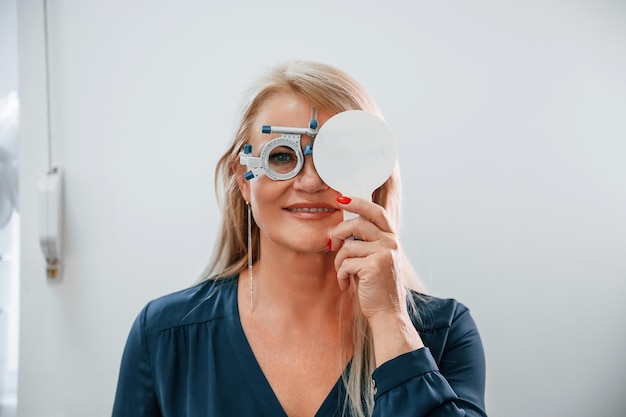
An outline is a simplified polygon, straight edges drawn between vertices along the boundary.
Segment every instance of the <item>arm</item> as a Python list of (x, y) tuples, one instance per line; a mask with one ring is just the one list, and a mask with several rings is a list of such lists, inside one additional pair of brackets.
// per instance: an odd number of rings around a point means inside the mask
[(421, 349), (396, 357), (377, 368), (373, 375), (377, 388), (375, 400), (374, 416), (413, 416), (446, 417), (460, 416), (473, 417), (486, 417), (484, 402), (485, 380), (485, 364), (483, 348), (477, 328), (467, 309), (461, 305), (457, 310), (447, 335), (447, 340), (438, 366), (428, 348)]
[[(423, 417), (484, 416), (484, 355), (481, 342), (475, 325), (466, 308), (462, 306), (455, 311), (445, 339), (445, 348), (438, 366), (410, 319), (406, 303), (406, 293), (399, 263), (399, 240), (382, 207), (365, 200), (340, 198), (339, 202), (352, 212), (357, 213), (361, 217), (340, 223), (332, 232), (332, 248), (337, 251), (335, 265), (339, 285), (342, 290), (351, 289), (357, 293), (359, 305), (371, 328), (377, 369), (373, 376), (378, 389), (375, 398), (375, 416), (406, 416)], [(349, 239), (358, 235), (358, 240)]]
[(161, 417), (153, 384), (152, 369), (147, 349), (144, 330), (146, 310), (145, 308), (139, 315), (132, 326), (122, 358), (112, 417)]
[(375, 370), (373, 374), (376, 388), (374, 399), (375, 403), (372, 417), (394, 416), (417, 417), (444, 417), (462, 417), (467, 415), (456, 406), (455, 402), (458, 398), (452, 388), (438, 371), (437, 366), (428, 348), (423, 348), (402, 355), (387, 362)]

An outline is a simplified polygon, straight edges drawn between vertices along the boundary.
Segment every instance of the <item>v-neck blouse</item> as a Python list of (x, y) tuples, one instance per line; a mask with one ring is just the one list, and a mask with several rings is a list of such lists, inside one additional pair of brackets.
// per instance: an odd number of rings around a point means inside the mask
[[(145, 306), (133, 324), (123, 354), (112, 417), (287, 417), (255, 357), (241, 325), (237, 300), (237, 276), (208, 282), (156, 299)], [(413, 321), (427, 347), (397, 357), (379, 366), (373, 373), (376, 390), (373, 416), (435, 417), (486, 416), (484, 409), (485, 366), (483, 349), (477, 328), (466, 307), (452, 299), (442, 299), (415, 294), (419, 309), (419, 318)], [(344, 409), (345, 391), (341, 377), (321, 405), (315, 417), (341, 417)]]

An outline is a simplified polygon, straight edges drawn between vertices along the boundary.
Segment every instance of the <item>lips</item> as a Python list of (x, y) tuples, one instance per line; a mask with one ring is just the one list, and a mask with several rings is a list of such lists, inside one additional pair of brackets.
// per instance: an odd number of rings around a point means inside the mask
[(290, 204), (284, 208), (287, 211), (297, 218), (308, 220), (325, 219), (330, 217), (341, 210), (328, 203), (322, 202), (308, 202), (302, 201), (302, 202)]
[(293, 207), (295, 208), (288, 207), (287, 210), (293, 212), (311, 213), (326, 212), (333, 212), (338, 210), (333, 208), (317, 207)]

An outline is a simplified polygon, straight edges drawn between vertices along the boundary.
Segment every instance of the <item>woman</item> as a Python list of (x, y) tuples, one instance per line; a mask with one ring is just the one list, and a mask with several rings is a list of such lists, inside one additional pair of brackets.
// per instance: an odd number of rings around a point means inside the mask
[[(455, 301), (425, 296), (415, 291), (421, 287), (401, 250), (398, 234), (400, 188), (398, 168), (373, 195), (373, 202), (344, 196), (327, 186), (318, 176), (310, 155), (302, 156), (304, 164), (285, 179), (274, 179), (267, 175), (247, 175), (241, 152), (247, 144), (249, 156), (258, 156), (265, 144), (279, 135), (262, 133), (262, 125), (306, 126), (314, 107), (320, 127), (332, 116), (345, 110), (362, 110), (381, 114), (372, 99), (350, 76), (328, 65), (298, 61), (276, 67), (260, 79), (245, 106), (233, 144), (219, 162), (216, 171), (216, 186), (224, 218), (215, 254), (202, 282), (195, 287), (155, 300), (146, 306), (133, 325), (123, 357), (113, 417), (168, 416), (416, 416), (484, 416), (485, 363), (480, 336), (467, 308)], [(277, 164), (285, 164), (296, 156), (281, 151), (269, 157)], [(343, 221), (343, 209), (359, 215), (357, 219)], [(311, 145), (311, 136), (302, 135), (301, 146)]]

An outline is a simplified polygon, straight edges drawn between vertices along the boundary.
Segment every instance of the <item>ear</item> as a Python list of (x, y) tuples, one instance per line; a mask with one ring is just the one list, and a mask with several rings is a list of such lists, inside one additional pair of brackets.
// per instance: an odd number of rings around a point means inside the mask
[(238, 187), (241, 193), (243, 198), (246, 202), (250, 202), (250, 186), (249, 181), (245, 179), (244, 175), (245, 171), (245, 167), (240, 164), (238, 158), (234, 158), (231, 163), (231, 169), (235, 178), (237, 182)]

